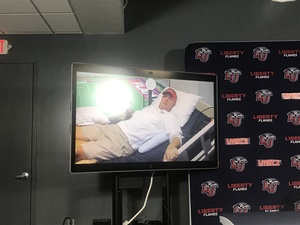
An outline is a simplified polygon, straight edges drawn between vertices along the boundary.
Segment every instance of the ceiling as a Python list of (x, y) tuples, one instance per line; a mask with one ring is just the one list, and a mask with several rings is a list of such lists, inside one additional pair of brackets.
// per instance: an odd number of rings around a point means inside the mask
[[(187, 2), (188, 0), (183, 1), (181, 0), (128, 0), (0, 0), (0, 35), (29, 34), (123, 34), (128, 31), (141, 24), (146, 22), (147, 18), (153, 18), (163, 11), (179, 5)], [(261, 0), (253, 2), (264, 8), (264, 3), (270, 2), (297, 1), (295, 0)], [(224, 2), (233, 6), (240, 0)], [(206, 0), (208, 1), (202, 1), (204, 5), (211, 1), (214, 4), (219, 1)], [(288, 13), (288, 8), (283, 5), (277, 9), (285, 9)], [(126, 25), (125, 22), (125, 7), (126, 9)], [(267, 6), (274, 10), (274, 9), (270, 4)], [(245, 2), (249, 4), (250, 0)]]
[(124, 10), (127, 0), (0, 0), (0, 35), (9, 34), (124, 34)]

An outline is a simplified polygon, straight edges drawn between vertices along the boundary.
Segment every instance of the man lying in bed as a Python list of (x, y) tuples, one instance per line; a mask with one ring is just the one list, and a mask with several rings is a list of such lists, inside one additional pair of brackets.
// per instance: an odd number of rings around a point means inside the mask
[(171, 110), (175, 106), (177, 98), (176, 91), (168, 87), (162, 94), (162, 98), (158, 106), (154, 105), (147, 106), (140, 111), (135, 112), (129, 120), (122, 121), (116, 124), (105, 125), (95, 124), (90, 126), (76, 127), (76, 139), (86, 141), (86, 142), (76, 147), (76, 161), (89, 159), (93, 159), (99, 162), (119, 157), (125, 157), (132, 154), (144, 143), (148, 140), (164, 131), (169, 139), (170, 143), (165, 151), (164, 158), (165, 161), (174, 161), (178, 156), (178, 149), (182, 142), (182, 133), (180, 124)]

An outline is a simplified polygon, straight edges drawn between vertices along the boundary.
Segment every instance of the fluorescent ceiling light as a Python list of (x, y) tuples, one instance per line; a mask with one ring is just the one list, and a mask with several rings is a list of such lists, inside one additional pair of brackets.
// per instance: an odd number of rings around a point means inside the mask
[(293, 2), (297, 0), (271, 0), (274, 2), (281, 2), (279, 3), (288, 2)]

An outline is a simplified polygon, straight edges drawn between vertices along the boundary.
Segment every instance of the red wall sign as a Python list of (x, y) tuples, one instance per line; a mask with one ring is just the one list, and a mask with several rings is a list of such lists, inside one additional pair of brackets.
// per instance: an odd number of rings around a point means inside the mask
[(7, 54), (9, 49), (12, 47), (9, 45), (7, 40), (1, 40), (0, 38), (0, 54)]

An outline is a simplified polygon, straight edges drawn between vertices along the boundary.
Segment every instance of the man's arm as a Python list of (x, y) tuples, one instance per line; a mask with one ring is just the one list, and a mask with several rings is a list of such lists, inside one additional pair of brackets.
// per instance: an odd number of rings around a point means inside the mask
[(164, 155), (164, 159), (162, 160), (167, 161), (175, 161), (173, 160), (177, 159), (178, 155), (178, 148), (180, 147), (181, 143), (181, 141), (179, 137), (174, 137), (168, 146)]

